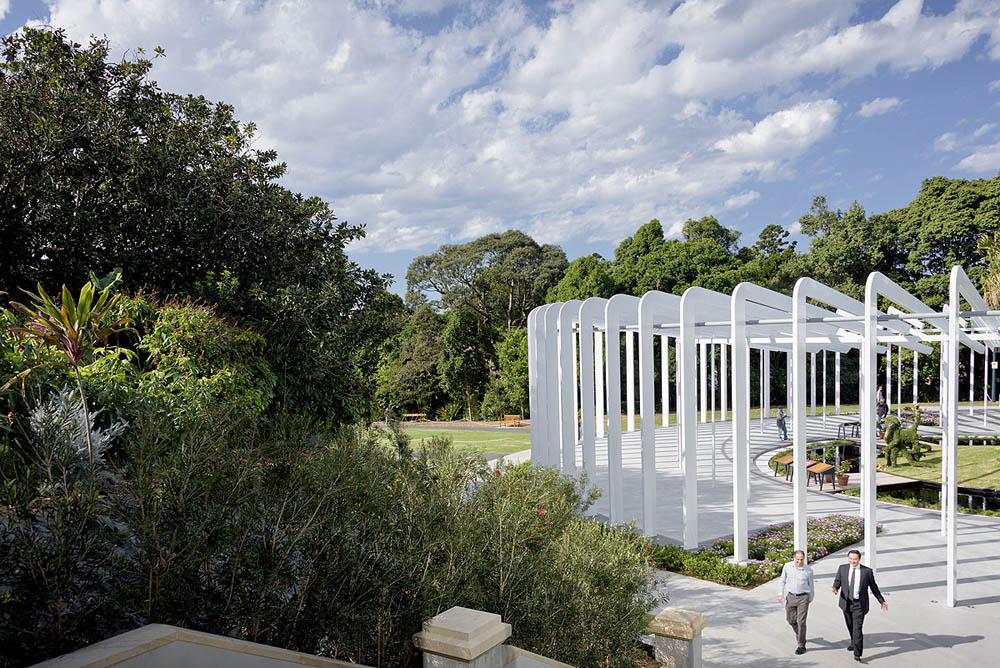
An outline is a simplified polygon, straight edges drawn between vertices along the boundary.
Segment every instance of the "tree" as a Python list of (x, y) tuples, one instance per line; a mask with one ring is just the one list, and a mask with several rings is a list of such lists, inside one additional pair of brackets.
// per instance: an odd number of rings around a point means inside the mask
[(268, 355), (279, 382), (276, 395), (289, 409), (317, 414), (343, 423), (368, 413), (378, 348), (388, 333), (388, 317), (403, 305), (386, 291), (388, 278), (349, 261), (344, 246), (364, 235), (364, 228), (338, 221), (325, 201), (289, 191), (278, 183), (287, 170), (274, 151), (254, 149), (255, 126), (235, 119), (231, 105), (162, 91), (149, 77), (154, 63), (142, 56), (108, 63), (109, 42), (94, 38), (86, 48), (67, 39), (62, 30), (30, 29), (3, 38), (0, 62), (0, 239), (0, 291), (36, 284), (81, 284), (91, 271), (101, 274), (120, 265), (127, 288), (147, 287), (160, 293), (190, 295), (218, 303), (223, 312), (259, 330), (267, 337)]
[(376, 399), (383, 408), (394, 410), (406, 410), (411, 408), (413, 412), (434, 413), (442, 402), (443, 394), (438, 366), (443, 348), (442, 335), (447, 319), (426, 305), (421, 305), (404, 322), (399, 333), (388, 342), (380, 360), (377, 375)]
[(592, 297), (610, 298), (617, 290), (609, 269), (609, 263), (597, 254), (593, 254), (575, 259), (569, 265), (564, 275), (557, 285), (550, 289), (546, 301), (550, 303), (568, 301), (572, 299), (578, 299), (582, 300)]
[(624, 239), (615, 250), (615, 258), (612, 265), (612, 273), (617, 290), (624, 293), (638, 295), (650, 290), (670, 290), (661, 286), (661, 281), (665, 275), (664, 259), (667, 243), (664, 239), (662, 227), (658, 220), (654, 219), (637, 229), (635, 236)]
[(505, 406), (516, 407), (520, 415), (526, 415), (528, 406), (528, 353), (527, 332), (526, 328), (518, 328), (507, 331), (497, 346), (499, 365), (499, 386), (501, 393), (501, 400)]
[(510, 327), (525, 326), (529, 311), (544, 302), (548, 290), (560, 280), (568, 265), (564, 252), (556, 246), (537, 244), (532, 238), (517, 230), (509, 230), (503, 233), (490, 234), (463, 245), (443, 245), (434, 253), (414, 259), (407, 272), (407, 302), (411, 307), (426, 300), (426, 292), (437, 293), (440, 298), (432, 302), (442, 309), (466, 308), (475, 312), (482, 326)]
[(698, 220), (690, 219), (685, 222), (682, 229), (682, 236), (687, 241), (706, 241), (715, 243), (729, 254), (735, 255), (738, 249), (738, 244), (740, 233), (736, 230), (723, 227), (714, 216), (705, 216)]
[(453, 396), (462, 395), (467, 407), (469, 421), (473, 419), (472, 406), (473, 396), (485, 383), (489, 375), (484, 352), (490, 343), (478, 326), (476, 316), (472, 311), (460, 308), (451, 312), (442, 334), (442, 347), (438, 367), (443, 387)]

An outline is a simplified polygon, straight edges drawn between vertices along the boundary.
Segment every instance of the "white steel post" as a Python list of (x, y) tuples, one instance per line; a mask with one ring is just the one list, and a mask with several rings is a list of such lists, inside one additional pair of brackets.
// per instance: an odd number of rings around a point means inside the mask
[[(610, 524), (615, 525), (624, 521), (623, 500), (621, 416), (621, 389), (620, 350), (622, 325), (632, 325), (634, 321), (622, 323), (623, 316), (627, 314), (634, 320), (637, 311), (638, 299), (627, 295), (616, 295), (608, 300), (605, 311), (606, 335), (605, 347), (606, 351), (606, 380), (608, 413), (607, 440), (609, 478), (608, 490)], [(632, 335), (626, 329), (626, 336)]]
[(561, 304), (558, 309), (558, 389), (559, 409), (557, 414), (559, 418), (559, 439), (562, 453), (561, 468), (564, 473), (571, 474), (575, 472), (576, 466), (577, 419), (575, 408), (576, 389), (574, 343), (575, 335), (573, 327), (575, 321), (579, 316), (580, 300), (570, 300)]
[(770, 418), (770, 406), (771, 382), (770, 373), (770, 349), (762, 349), (763, 357), (763, 369), (762, 373), (764, 381), (763, 404), (762, 408), (764, 417)]
[(742, 297), (746, 284), (739, 284), (734, 291), (731, 303), (731, 339), (733, 347), (733, 420), (732, 424), (733, 432), (732, 448), (733, 466), (733, 506), (734, 562), (745, 563), (748, 558), (747, 526), (747, 509), (748, 493), (747, 474), (749, 467), (748, 395), (747, 390), (748, 379), (747, 368), (748, 352), (746, 330), (746, 300)]
[(919, 354), (915, 349), (913, 352), (913, 401), (914, 405), (919, 405), (919, 396), (918, 391), (919, 387), (918, 382), (918, 362)]
[(806, 463), (806, 385), (805, 370), (807, 354), (806, 343), (808, 325), (806, 321), (806, 300), (803, 294), (803, 283), (801, 279), (796, 283), (793, 293), (792, 338), (792, 360), (794, 391), (792, 407), (789, 412), (793, 418), (793, 549), (807, 550), (807, 508), (806, 485), (807, 480)]
[(764, 348), (761, 348), (759, 352), (759, 369), (760, 373), (759, 384), (759, 428), (762, 435), (764, 434), (764, 418), (763, 407), (764, 385), (764, 377), (762, 371), (764, 363)]
[(901, 402), (903, 378), (901, 373), (902, 369), (902, 363), (903, 349), (901, 345), (897, 352), (897, 387), (896, 385), (897, 396), (896, 407), (897, 417), (901, 419), (902, 415)]
[[(685, 291), (681, 301), (680, 334), (678, 338), (678, 357), (681, 388), (680, 396), (681, 412), (681, 471), (683, 479), (683, 540), (685, 549), (695, 549), (698, 544), (697, 452), (698, 438), (697, 428), (696, 393), (695, 313), (697, 312), (699, 293), (707, 293), (703, 288), (692, 287)], [(702, 393), (703, 408), (706, 396)]]
[(540, 373), (539, 364), (539, 351), (544, 344), (543, 339), (543, 330), (539, 323), (539, 318), (549, 306), (543, 305), (532, 310), (529, 315), (527, 323), (528, 343), (529, 404), (530, 419), (531, 460), (533, 465), (541, 464), (543, 456), (541, 450), (544, 431), (544, 420), (539, 404), (539, 397), (544, 395), (544, 374)]
[(841, 415), (841, 353), (836, 351), (835, 356), (835, 415)]
[(625, 330), (626, 369), (626, 398), (627, 420), (627, 431), (632, 432), (636, 430), (635, 413), (635, 378), (634, 374), (635, 368), (634, 335), (633, 331)]
[(786, 414), (790, 414), (793, 402), (793, 395), (794, 377), (792, 373), (792, 354), (790, 351), (786, 353)]
[(580, 332), (571, 330), (572, 344), (572, 361), (571, 365), (572, 369), (572, 385), (573, 391), (572, 398), (573, 404), (572, 409), (572, 413), (574, 417), (574, 440), (576, 444), (582, 442), (582, 427), (583, 417), (581, 412), (580, 399), (579, 366), (578, 362), (579, 358), (579, 336)]
[(723, 343), (721, 346), (720, 373), (721, 387), (721, 420), (725, 421), (729, 419), (728, 407), (728, 379), (729, 375), (728, 360), (728, 344)]
[(716, 482), (716, 414), (716, 365), (715, 344), (710, 342), (709, 347), (711, 362), (711, 371), (710, 388), (711, 398), (710, 402), (711, 406), (711, 436), (712, 458), (712, 485), (715, 486)]
[(810, 377), (810, 392), (811, 408), (810, 415), (815, 417), (817, 408), (816, 374), (816, 353), (812, 352), (807, 358), (809, 359)]
[(707, 423), (708, 394), (707, 381), (707, 348), (705, 342), (699, 343), (700, 363), (698, 367), (699, 381), (700, 411), (700, 422)]
[(876, 350), (878, 333), (877, 308), (878, 293), (875, 288), (872, 274), (866, 283), (864, 320), (865, 332), (861, 358), (861, 385), (860, 414), (862, 439), (860, 460), (862, 477), (861, 482), (862, 514), (864, 521), (864, 546), (867, 565), (874, 570), (876, 566), (876, 555), (875, 550), (876, 528), (874, 516), (876, 485), (875, 467), (876, 418), (875, 411), (877, 360)]
[(605, 376), (604, 359), (604, 334), (600, 331), (594, 331), (594, 364), (595, 398), (596, 438), (605, 438), (605, 401), (604, 380)]
[(661, 365), (661, 397), (662, 425), (665, 427), (669, 425), (670, 402), (669, 391), (670, 384), (669, 379), (669, 337), (666, 335), (660, 335)]
[(989, 363), (989, 354), (990, 348), (987, 346), (984, 356), (983, 375), (983, 424), (984, 428), (988, 426), (987, 422), (988, 404), (987, 406), (988, 394), (988, 376), (990, 364)]
[(950, 375), (948, 371), (948, 364), (950, 352), (950, 347), (947, 343), (947, 337), (943, 337), (940, 345), (939, 372), (940, 376), (939, 391), (939, 420), (942, 433), (941, 446), (942, 450), (941, 457), (941, 485), (940, 489), (941, 515), (941, 536), (947, 536), (947, 519), (948, 497), (947, 492), (948, 470), (947, 464), (949, 447), (947, 433), (947, 424), (953, 418), (948, 412)]
[(885, 399), (888, 411), (891, 412), (892, 406), (892, 345), (887, 343), (886, 350), (886, 359), (885, 357), (886, 371)]
[(596, 436), (603, 436), (603, 339), (601, 332), (596, 329), (597, 324), (603, 325), (607, 299), (590, 297), (581, 304), (579, 313), (580, 329), (581, 420), (582, 424), (582, 462), (584, 470), (592, 476), (596, 471)]
[(974, 391), (975, 369), (975, 352), (970, 347), (969, 354), (969, 415), (974, 416), (974, 408), (975, 400)]
[(827, 352), (824, 348), (822, 352), (822, 384), (823, 382), (822, 397), (823, 410), (822, 412), (823, 418), (822, 422), (824, 427), (826, 426), (827, 416)]

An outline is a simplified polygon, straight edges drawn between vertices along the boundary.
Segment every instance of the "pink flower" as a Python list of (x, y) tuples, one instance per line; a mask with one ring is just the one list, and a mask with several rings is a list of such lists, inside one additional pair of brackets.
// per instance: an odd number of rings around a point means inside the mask
[(546, 509), (542, 508), (539, 508), (538, 511), (538, 516), (543, 516), (548, 513), (547, 512)]

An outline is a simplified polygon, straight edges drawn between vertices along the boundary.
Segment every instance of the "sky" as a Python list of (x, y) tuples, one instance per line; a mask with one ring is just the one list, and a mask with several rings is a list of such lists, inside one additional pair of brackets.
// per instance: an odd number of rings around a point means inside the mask
[(806, 248), (796, 222), (818, 194), (845, 211), (855, 200), (872, 213), (905, 206), (916, 196), (924, 177), (991, 178), (1000, 170), (1000, 3), (996, 0), (755, 0), (678, 2), (598, 1), (300, 0), (0, 0), (0, 34), (38, 23), (64, 28), (77, 42), (106, 35), (116, 56), (164, 47), (151, 75), (163, 89), (231, 103), (241, 121), (258, 124), (257, 149), (273, 148), (289, 168), (282, 185), (327, 200), (339, 219), (366, 226), (367, 236), (348, 248), (357, 263), (396, 276), (394, 291), (405, 291), (405, 271), (414, 257), (494, 232), (517, 228), (541, 242), (561, 245), (570, 259), (595, 252), (611, 259), (618, 243), (652, 218), (660, 219), (668, 239), (679, 235), (684, 220), (710, 215), (742, 233), (741, 244), (752, 244), (766, 224), (782, 224)]

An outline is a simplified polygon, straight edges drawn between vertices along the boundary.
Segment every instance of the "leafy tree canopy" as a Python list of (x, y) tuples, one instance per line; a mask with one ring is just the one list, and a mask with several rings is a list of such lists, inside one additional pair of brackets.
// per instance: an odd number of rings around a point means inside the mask
[(291, 192), (277, 183), (287, 170), (274, 151), (253, 149), (255, 126), (238, 122), (230, 105), (162, 91), (149, 77), (154, 63), (142, 56), (110, 63), (107, 39), (93, 39), (86, 47), (68, 40), (62, 30), (26, 29), (0, 41), (0, 238), (0, 288), (14, 295), (17, 288), (35, 285), (83, 285), (91, 271), (101, 275), (121, 266), (126, 287), (202, 297), (266, 335), (268, 356), (279, 379), (278, 396), (291, 407), (345, 421), (367, 413), (378, 346), (387, 333), (385, 315), (402, 305), (386, 293), (387, 278), (348, 261), (345, 244), (364, 235), (363, 228), (338, 221), (324, 201)]

